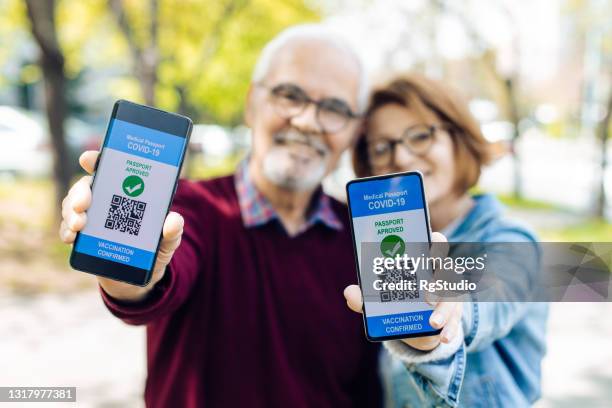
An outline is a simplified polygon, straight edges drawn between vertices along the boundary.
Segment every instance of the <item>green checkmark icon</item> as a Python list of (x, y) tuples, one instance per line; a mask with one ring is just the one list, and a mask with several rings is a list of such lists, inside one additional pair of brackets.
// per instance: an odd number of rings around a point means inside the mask
[(136, 197), (140, 195), (144, 190), (144, 181), (140, 177), (133, 175), (126, 177), (123, 182), (122, 187), (125, 194), (131, 197)]
[(387, 257), (391, 257), (392, 258), (398, 255), (403, 255), (405, 251), (405, 243), (402, 238), (396, 235), (387, 235), (382, 241), (380, 245), (380, 249), (382, 254)]

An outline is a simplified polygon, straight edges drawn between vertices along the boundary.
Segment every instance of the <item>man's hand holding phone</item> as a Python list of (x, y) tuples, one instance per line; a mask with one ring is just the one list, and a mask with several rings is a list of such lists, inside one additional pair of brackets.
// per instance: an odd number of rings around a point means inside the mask
[[(459, 332), (459, 326), (461, 322), (463, 308), (461, 302), (454, 302), (427, 300), (435, 307), (430, 319), (431, 326), (437, 329), (442, 329), (440, 334), (428, 336), (402, 339), (403, 342), (416, 349), (423, 351), (428, 351), (433, 349), (441, 343), (450, 343)], [(349, 308), (358, 313), (362, 313), (363, 306), (362, 295), (361, 291), (358, 285), (351, 285), (344, 289), (344, 294)], [(447, 251), (447, 246), (438, 244), (432, 247), (432, 256), (436, 256), (445, 257), (446, 253), (433, 254), (434, 251)], [(434, 232), (432, 235), (432, 242), (437, 243), (443, 243), (447, 242), (446, 238), (440, 233)]]
[[(97, 276), (100, 285), (111, 297), (123, 301), (137, 301), (142, 300), (163, 276), (166, 268), (180, 242), (183, 231), (184, 220), (181, 215), (175, 212), (169, 212), (163, 226), (163, 235), (152, 274), (151, 281), (145, 286), (138, 286), (103, 277)], [(72, 186), (62, 203), (62, 220), (59, 231), (60, 236), (63, 242), (70, 244), (74, 242), (77, 233), (83, 229), (87, 222), (86, 210), (90, 207), (92, 199), (91, 182), (99, 152), (93, 151), (86, 151), (79, 158), (80, 165), (89, 175), (83, 177)]]

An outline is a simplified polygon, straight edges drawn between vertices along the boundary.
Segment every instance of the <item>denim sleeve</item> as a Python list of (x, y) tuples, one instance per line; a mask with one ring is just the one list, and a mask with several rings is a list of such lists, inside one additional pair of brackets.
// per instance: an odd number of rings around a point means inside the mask
[[(466, 368), (466, 353), (484, 349), (498, 339), (505, 337), (515, 325), (524, 316), (528, 303), (520, 302), (468, 302), (463, 303), (463, 313), (461, 329), (451, 344), (441, 344), (432, 351), (422, 352), (412, 348), (401, 341), (385, 341), (385, 346), (391, 354), (403, 362), (410, 374), (410, 379), (417, 388), (423, 406), (457, 406)], [(510, 292), (507, 296), (511, 298), (525, 298), (523, 291), (528, 290), (532, 278), (531, 274), (536, 272), (539, 260), (539, 249), (536, 242), (528, 235), (516, 230), (497, 231), (489, 242), (533, 242), (532, 251), (522, 251), (521, 256), (503, 251), (492, 255), (498, 257), (495, 265), (504, 265), (503, 270), (494, 271), (496, 277), (504, 281), (503, 289)], [(505, 249), (503, 245), (497, 248)]]
[(448, 344), (442, 343), (431, 351), (425, 352), (417, 350), (398, 340), (384, 342), (385, 346), (391, 355), (403, 362), (409, 373), (409, 377), (413, 387), (416, 387), (416, 392), (420, 400), (420, 406), (440, 406), (457, 407), (460, 392), (466, 366), (466, 351), (462, 327), (452, 341)]
[[(530, 291), (534, 284), (539, 269), (540, 255), (540, 248), (532, 237), (520, 230), (507, 229), (498, 232), (486, 241), (494, 245), (488, 247), (489, 257), (494, 268), (490, 273), (495, 279), (503, 283), (500, 290), (491, 300), (500, 299), (500, 301), (482, 301), (466, 303), (464, 309), (462, 324), (465, 337), (466, 352), (479, 351), (489, 346), (495, 341), (506, 336), (518, 322), (524, 317), (529, 304), (525, 301), (530, 299)], [(507, 243), (520, 243), (519, 245), (505, 244)]]

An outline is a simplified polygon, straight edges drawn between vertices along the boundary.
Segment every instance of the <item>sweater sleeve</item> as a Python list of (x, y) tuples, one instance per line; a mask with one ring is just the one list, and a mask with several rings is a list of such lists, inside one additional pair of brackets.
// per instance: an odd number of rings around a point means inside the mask
[(173, 312), (182, 305), (189, 296), (199, 274), (203, 259), (209, 246), (206, 240), (206, 235), (200, 227), (203, 223), (202, 218), (204, 211), (198, 211), (198, 204), (201, 200), (195, 194), (190, 182), (180, 181), (171, 209), (182, 215), (185, 222), (183, 235), (179, 246), (176, 250), (162, 278), (154, 287), (145, 299), (139, 302), (124, 302), (113, 298), (100, 287), (101, 296), (105, 305), (112, 314), (128, 324), (133, 325), (144, 325), (156, 320)]

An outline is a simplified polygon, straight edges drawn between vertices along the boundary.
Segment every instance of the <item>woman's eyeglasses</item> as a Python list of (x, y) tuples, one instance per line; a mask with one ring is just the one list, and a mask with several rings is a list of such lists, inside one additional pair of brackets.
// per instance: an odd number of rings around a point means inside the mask
[(283, 83), (272, 87), (269, 87), (263, 84), (256, 84), (269, 90), (272, 104), (279, 115), (287, 120), (302, 113), (308, 104), (314, 104), (316, 107), (316, 119), (319, 126), (324, 133), (335, 133), (343, 129), (350, 120), (360, 117), (358, 114), (354, 113), (346, 102), (337, 98), (324, 98), (319, 100), (315, 100), (309, 97), (301, 88), (296, 85), (287, 83)]
[(430, 125), (415, 125), (407, 128), (399, 139), (394, 139), (382, 137), (367, 143), (367, 147), (368, 159), (371, 165), (376, 166), (385, 166), (391, 164), (395, 157), (395, 150), (397, 145), (401, 144), (415, 156), (424, 156), (432, 146), (435, 139), (435, 131), (441, 127)]

